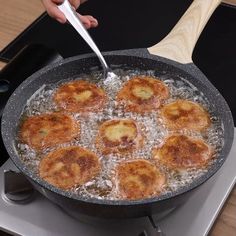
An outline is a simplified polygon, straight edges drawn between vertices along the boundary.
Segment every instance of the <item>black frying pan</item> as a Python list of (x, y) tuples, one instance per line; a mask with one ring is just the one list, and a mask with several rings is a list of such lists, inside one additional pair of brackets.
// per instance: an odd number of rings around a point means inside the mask
[(92, 54), (74, 57), (59, 62), (42, 69), (31, 76), (27, 79), (17, 88), (8, 101), (3, 113), (2, 122), (2, 134), (4, 143), (9, 154), (14, 163), (40, 192), (48, 198), (73, 214), (80, 213), (93, 216), (118, 218), (131, 217), (136, 217), (148, 215), (176, 207), (184, 202), (194, 189), (203, 183), (208, 179), (221, 167), (227, 156), (231, 148), (234, 132), (234, 128), (233, 119), (229, 108), (224, 99), (218, 91), (192, 62), (191, 57), (194, 46), (203, 28), (211, 14), (221, 1), (217, 0), (195, 0), (176, 26), (170, 34), (158, 44), (148, 49), (140, 49), (109, 52), (103, 54), (109, 65), (113, 65), (121, 67), (138, 68), (142, 70), (153, 70), (157, 71), (158, 75), (167, 74), (174, 77), (181, 77), (186, 79), (200, 90), (208, 100), (211, 105), (215, 115), (221, 119), (224, 127), (224, 144), (216, 162), (210, 167), (209, 171), (198, 179), (174, 192), (158, 197), (140, 200), (132, 201), (125, 200), (117, 201), (93, 199), (87, 199), (56, 188), (36, 176), (28, 169), (24, 166), (19, 158), (15, 147), (15, 143), (19, 118), (24, 107), (28, 99), (44, 84), (51, 84), (77, 75), (81, 73), (89, 73), (89, 69), (99, 65), (98, 59)]

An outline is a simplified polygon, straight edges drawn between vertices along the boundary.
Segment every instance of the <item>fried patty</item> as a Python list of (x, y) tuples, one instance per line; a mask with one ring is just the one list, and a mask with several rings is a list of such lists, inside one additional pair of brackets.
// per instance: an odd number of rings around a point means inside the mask
[(118, 104), (124, 105), (126, 111), (134, 112), (138, 113), (142, 113), (154, 111), (159, 107), (163, 100), (169, 96), (169, 90), (167, 86), (161, 81), (153, 78), (149, 76), (136, 76), (131, 79), (125, 83), (122, 89), (118, 92), (117, 96), (117, 100)]
[(96, 145), (99, 150), (104, 154), (115, 153), (129, 153), (135, 150), (140, 149), (143, 145), (143, 141), (144, 139), (139, 127), (137, 127), (137, 125), (135, 121), (131, 119), (118, 119), (116, 120), (110, 120), (106, 121), (100, 125), (98, 133), (96, 139)]
[(118, 186), (118, 190), (121, 195), (122, 199), (127, 199), (134, 200), (147, 198), (161, 193), (166, 182), (165, 176), (155, 165), (148, 161), (139, 159), (139, 160), (130, 161), (124, 162), (118, 165), (116, 170), (117, 176)]
[(106, 104), (107, 97), (103, 89), (99, 88), (95, 84), (87, 82), (88, 81), (76, 80), (78, 81), (74, 81), (64, 84), (58, 88), (54, 96), (54, 100), (58, 107), (67, 111), (72, 112), (94, 112), (99, 111), (104, 108), (105, 102)]
[(153, 153), (154, 155), (154, 159), (157, 159), (159, 163), (173, 170), (179, 170), (191, 168), (195, 167), (198, 168), (204, 167), (209, 161), (212, 157), (213, 153), (213, 149), (200, 138), (194, 138), (184, 135), (174, 135), (168, 137), (162, 147), (158, 149), (154, 149)]
[(77, 137), (79, 137), (80, 133), (80, 127), (79, 123), (74, 120), (71, 116), (58, 112), (51, 113), (29, 117), (22, 123), (20, 130), (20, 138), (22, 142), (28, 144), (32, 148), (39, 151), (45, 148), (52, 147), (52, 146), (68, 142)]
[(50, 153), (41, 160), (39, 167), (39, 171), (40, 177), (49, 183), (59, 188), (64, 189), (69, 189), (75, 186), (81, 185), (87, 182), (99, 174), (100, 170), (100, 162), (97, 156), (92, 152), (86, 149), (76, 146), (72, 146), (74, 147), (61, 148), (57, 150)]
[(177, 100), (173, 102), (166, 105), (161, 108), (161, 116), (163, 117), (164, 121), (168, 128), (176, 130), (184, 129), (196, 131), (202, 131), (209, 127), (211, 123), (209, 113), (200, 105), (194, 102), (193, 102), (186, 100)]

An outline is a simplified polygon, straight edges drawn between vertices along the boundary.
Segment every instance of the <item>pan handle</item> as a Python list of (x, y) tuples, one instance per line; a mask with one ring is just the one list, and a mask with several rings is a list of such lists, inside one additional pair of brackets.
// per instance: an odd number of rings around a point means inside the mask
[(192, 63), (192, 56), (193, 50), (198, 39), (207, 22), (217, 7), (221, 2), (221, 0), (194, 0), (193, 2), (178, 22), (168, 35), (158, 43), (153, 46), (148, 48), (149, 53), (155, 55), (163, 57), (185, 64)]

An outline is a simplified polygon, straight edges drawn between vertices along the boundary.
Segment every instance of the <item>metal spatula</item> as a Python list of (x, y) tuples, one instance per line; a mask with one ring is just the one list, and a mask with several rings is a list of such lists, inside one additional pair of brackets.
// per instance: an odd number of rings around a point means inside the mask
[(75, 29), (87, 43), (98, 57), (101, 63), (105, 73), (104, 73), (106, 77), (107, 75), (107, 73), (111, 71), (106, 62), (100, 51), (91, 37), (86, 29), (83, 25), (78, 16), (78, 15), (75, 10), (71, 5), (68, 0), (64, 0), (64, 2), (60, 5), (58, 5), (58, 8), (63, 12), (65, 16), (68, 21)]

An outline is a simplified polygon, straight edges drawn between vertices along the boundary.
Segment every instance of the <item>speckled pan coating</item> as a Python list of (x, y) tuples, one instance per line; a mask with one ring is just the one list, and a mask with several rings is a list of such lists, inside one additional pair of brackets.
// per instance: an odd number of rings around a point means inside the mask
[(28, 98), (40, 87), (44, 84), (53, 83), (80, 73), (89, 72), (88, 68), (100, 65), (98, 59), (92, 54), (88, 54), (69, 58), (55, 64), (47, 66), (34, 74), (24, 81), (14, 92), (9, 99), (3, 113), (2, 122), (2, 135), (5, 146), (11, 158), (15, 164), (30, 180), (38, 190), (50, 199), (64, 208), (73, 209), (84, 214), (103, 217), (136, 217), (150, 214), (159, 211), (164, 210), (179, 204), (184, 197), (191, 190), (199, 186), (213, 175), (222, 165), (227, 157), (232, 145), (234, 133), (234, 126), (231, 112), (225, 100), (216, 88), (212, 85), (198, 68), (193, 64), (188, 64), (184, 65), (161, 57), (150, 55), (146, 49), (129, 50), (108, 52), (103, 53), (109, 65), (127, 65), (132, 68), (137, 68), (149, 70), (154, 70), (167, 71), (182, 76), (203, 92), (216, 112), (214, 113), (223, 121), (224, 129), (224, 145), (221, 151), (218, 159), (205, 175), (175, 192), (157, 197), (149, 199), (130, 201), (124, 200), (114, 201), (110, 200), (88, 199), (63, 191), (52, 186), (32, 174), (30, 170), (23, 166), (18, 156), (14, 145), (20, 116)]

